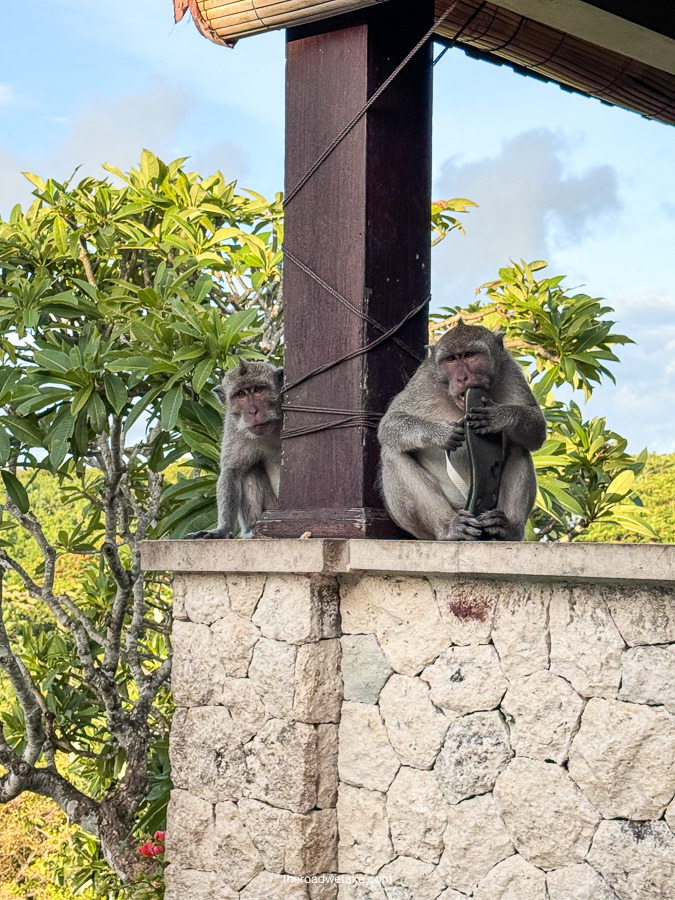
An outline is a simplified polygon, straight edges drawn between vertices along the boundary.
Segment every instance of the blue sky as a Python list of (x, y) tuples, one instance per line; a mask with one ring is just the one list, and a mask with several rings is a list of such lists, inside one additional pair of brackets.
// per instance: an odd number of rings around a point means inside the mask
[[(628, 437), (631, 450), (674, 451), (675, 443), (675, 129), (468, 58), (458, 50), (447, 52), (434, 71), (434, 198), (464, 196), (480, 204), (466, 219), (467, 237), (453, 235), (433, 251), (434, 305), (469, 302), (477, 285), (493, 278), (510, 257), (549, 260), (552, 274), (567, 274), (569, 285), (605, 298), (615, 310), (619, 329), (638, 342), (622, 350), (616, 388), (609, 383), (597, 390), (587, 407), (589, 414), (606, 416), (611, 427)], [(204, 173), (218, 168), (245, 187), (270, 195), (282, 187), (284, 46), (281, 32), (247, 39), (231, 50), (211, 44), (186, 20), (175, 27), (169, 0), (26, 0), (3, 8), (3, 51), (0, 63), (0, 214), (30, 199), (30, 187), (19, 173), (28, 169), (44, 176), (67, 177), (78, 164), (83, 172), (101, 175), (100, 164), (107, 161), (124, 168), (134, 164), (146, 146), (167, 160), (186, 155)]]

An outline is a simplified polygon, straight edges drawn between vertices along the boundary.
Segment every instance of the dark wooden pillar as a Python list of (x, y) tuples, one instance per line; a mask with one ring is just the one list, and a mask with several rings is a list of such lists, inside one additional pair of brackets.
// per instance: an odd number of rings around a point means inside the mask
[[(424, 46), (286, 208), (285, 247), (362, 312), (388, 330), (428, 297), (430, 286), (430, 253), (432, 45)], [(290, 193), (311, 166), (433, 23), (434, 0), (390, 0), (364, 11), (288, 32), (286, 88), (286, 195)], [(309, 530), (314, 537), (396, 537), (397, 530), (384, 511), (376, 485), (379, 451), (375, 429), (361, 425), (290, 437), (284, 441), (279, 511), (265, 514), (258, 533), (275, 537), (296, 537)], [(285, 367), (287, 384), (327, 363), (354, 352), (379, 337), (382, 331), (342, 304), (287, 256), (284, 263)], [(393, 396), (404, 387), (420, 360), (390, 339), (365, 355), (358, 355), (301, 384), (286, 395), (287, 405), (347, 411), (328, 413), (287, 411), (283, 422), (285, 432), (345, 418), (349, 412), (382, 413)], [(427, 338), (427, 310), (423, 310), (403, 326), (396, 336), (422, 359)]]

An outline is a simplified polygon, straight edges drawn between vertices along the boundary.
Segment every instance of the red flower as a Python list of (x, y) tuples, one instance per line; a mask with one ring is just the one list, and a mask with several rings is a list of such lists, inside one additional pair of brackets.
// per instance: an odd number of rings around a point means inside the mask
[(154, 840), (157, 841), (165, 841), (166, 832), (164, 831), (156, 831), (154, 835)]
[(139, 854), (145, 857), (150, 857), (155, 855), (153, 846), (151, 841), (147, 841), (138, 850)]

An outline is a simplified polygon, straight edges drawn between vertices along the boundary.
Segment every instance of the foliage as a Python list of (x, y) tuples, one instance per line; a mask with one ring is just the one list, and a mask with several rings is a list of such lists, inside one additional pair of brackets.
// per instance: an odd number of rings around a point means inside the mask
[[(212, 391), (220, 370), (232, 365), (239, 355), (258, 359), (276, 348), (280, 335), (280, 202), (236, 193), (219, 172), (207, 179), (185, 171), (182, 159), (166, 165), (145, 150), (139, 168), (125, 174), (109, 167), (124, 184), (87, 178), (72, 186), (30, 175), (36, 200), (25, 213), (18, 206), (0, 227), (0, 471), (5, 493), (0, 531), (0, 563), (6, 572), (0, 631), (0, 661), (14, 696), (13, 707), (4, 709), (0, 734), (0, 803), (32, 790), (51, 796), (81, 827), (75, 850), (89, 860), (73, 883), (113, 897), (121, 879), (139, 883), (135, 896), (157, 896), (157, 859), (140, 856), (137, 847), (162, 827), (170, 782), (166, 733), (172, 709), (167, 684), (170, 668), (170, 594), (165, 577), (142, 577), (139, 544), (146, 538), (210, 525), (220, 410)], [(54, 485), (56, 517), (36, 501), (36, 493), (46, 479)], [(17, 579), (39, 609), (16, 616)], [(175, 480), (178, 460), (193, 474), (201, 477)]]
[(572, 401), (565, 404), (555, 398), (555, 389), (566, 385), (588, 397), (604, 377), (615, 379), (607, 365), (619, 362), (613, 347), (632, 342), (628, 337), (612, 332), (615, 322), (605, 317), (613, 310), (599, 299), (583, 294), (570, 294), (562, 288), (563, 276), (537, 279), (534, 273), (546, 267), (544, 261), (522, 262), (499, 270), (499, 280), (482, 285), (482, 296), (464, 309), (445, 309), (432, 318), (431, 337), (445, 330), (461, 316), (467, 324), (479, 324), (505, 333), (505, 343), (522, 365), (548, 420), (549, 434), (545, 446), (534, 454), (539, 486), (536, 508), (527, 528), (530, 540), (572, 541), (594, 523), (613, 523), (651, 540), (658, 537), (639, 510), (642, 504), (635, 489), (635, 478), (645, 466), (646, 450), (635, 458), (626, 453), (626, 440), (606, 427), (605, 419), (584, 420), (579, 406)]
[(457, 217), (451, 215), (451, 212), (465, 213), (472, 207), (477, 207), (477, 203), (461, 198), (433, 201), (431, 213), (432, 247), (444, 240), (451, 231), (456, 230), (464, 235), (465, 231), (461, 222)]
[[(0, 807), (0, 900), (71, 900), (73, 894), (68, 882), (71, 872), (67, 866), (71, 838), (65, 814), (52, 802), (36, 795), (25, 794)], [(81, 900), (91, 900), (91, 893), (84, 893)]]
[[(635, 478), (635, 489), (643, 501), (648, 512), (647, 517), (649, 523), (657, 534), (660, 542), (667, 543), (675, 543), (675, 453), (661, 455), (649, 454), (643, 471)], [(646, 542), (652, 538), (630, 532), (619, 524), (612, 524), (608, 522), (593, 523), (586, 533), (581, 536), (581, 540), (608, 542)]]

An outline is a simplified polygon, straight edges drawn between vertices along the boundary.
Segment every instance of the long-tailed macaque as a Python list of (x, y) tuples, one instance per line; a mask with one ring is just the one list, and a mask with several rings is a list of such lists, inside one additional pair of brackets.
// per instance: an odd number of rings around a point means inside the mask
[[(402, 392), (394, 398), (381, 422), (378, 433), (381, 446), (381, 485), (388, 512), (398, 525), (420, 539), (453, 540), (521, 540), (536, 496), (536, 476), (530, 453), (545, 442), (546, 428), (544, 417), (522, 371), (503, 344), (503, 336), (480, 326), (468, 326), (461, 322), (444, 334)], [(467, 427), (479, 434), (503, 433), (504, 461), (497, 508), (473, 517), (465, 508), (470, 473), (464, 433)], [(465, 392), (472, 387), (484, 390), (483, 407), (474, 407), (464, 416)]]
[(264, 362), (245, 361), (240, 359), (238, 367), (226, 372), (220, 385), (216, 390), (224, 406), (225, 416), (221, 448), (221, 467), (217, 485), (218, 527), (212, 530), (196, 532), (187, 536), (191, 539), (231, 538), (238, 521), (242, 538), (252, 537), (255, 524), (265, 510), (277, 508), (281, 459), (281, 414), (283, 370)]

